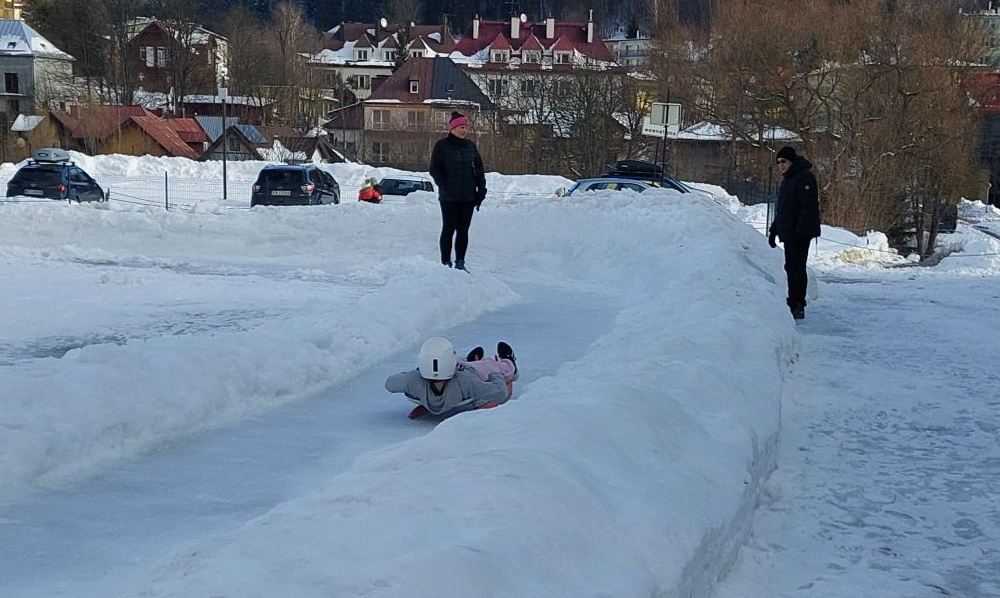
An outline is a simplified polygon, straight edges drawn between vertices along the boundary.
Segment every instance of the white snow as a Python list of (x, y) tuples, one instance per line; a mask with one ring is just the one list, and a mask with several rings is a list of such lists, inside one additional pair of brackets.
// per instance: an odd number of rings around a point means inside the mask
[[(0, 336), (0, 594), (23, 596), (360, 596), (707, 596), (735, 562), (778, 454), (781, 401), (801, 340), (785, 307), (782, 259), (759, 232), (760, 208), (748, 208), (715, 186), (696, 185), (718, 197), (715, 204), (668, 191), (598, 193), (562, 199), (553, 192), (572, 183), (560, 177), (488, 175), (489, 196), (474, 219), (469, 253), (470, 275), (440, 266), (436, 247), (440, 213), (434, 194), (421, 192), (381, 205), (353, 202), (316, 207), (226, 210), (209, 190), (222, 165), (167, 158), (73, 155), (98, 181), (172, 177), (205, 182), (202, 190), (185, 190), (188, 209), (167, 211), (149, 205), (0, 201), (0, 298), (9, 314)], [(408, 400), (385, 393), (379, 381), (409, 364), (424, 337), (450, 335), (461, 351), (502, 338), (516, 346), (523, 377), (510, 404), (437, 422), (407, 422)], [(288, 456), (284, 466), (241, 481), (243, 502), (228, 498), (205, 461), (181, 461), (207, 489), (188, 489), (156, 464), (159, 456), (184, 456), (189, 447), (204, 446), (204, 459), (218, 455), (217, 444), (260, 421), (284, 421), (292, 404), (340, 411), (328, 444)], [(862, 238), (826, 227), (811, 262), (827, 276), (908, 281), (918, 269), (885, 267), (901, 262), (878, 232)], [(293, 437), (319, 433), (308, 418), (280, 424), (284, 432), (249, 441), (239, 454), (253, 462), (282, 452)], [(356, 164), (325, 165), (346, 190), (366, 178), (411, 173)], [(983, 253), (984, 233), (964, 223), (953, 240), (965, 254)], [(229, 176), (252, 181), (264, 162), (230, 163)], [(997, 262), (970, 256), (977, 279), (998, 274)], [(98, 538), (79, 534), (104, 517), (121, 525)], [(826, 284), (810, 295), (810, 311), (830, 310)], [(937, 282), (968, 274), (965, 269), (920, 269)], [(78, 525), (64, 526), (75, 500), (88, 504)], [(113, 476), (147, 470), (138, 487)], [(469, 328), (493, 318), (507, 322), (499, 329)], [(877, 368), (857, 383), (879, 381)], [(161, 534), (161, 520), (179, 524)], [(0, 180), (15, 171), (5, 163)], [(977, 222), (992, 222), (985, 208)]]

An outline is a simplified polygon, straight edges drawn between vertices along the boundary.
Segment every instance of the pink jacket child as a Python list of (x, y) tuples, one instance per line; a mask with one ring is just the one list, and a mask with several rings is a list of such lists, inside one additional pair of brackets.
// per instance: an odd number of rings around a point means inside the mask
[(514, 355), (510, 345), (502, 341), (498, 343), (496, 356), (491, 359), (484, 359), (485, 353), (483, 347), (476, 347), (468, 354), (465, 361), (458, 361), (468, 367), (472, 368), (483, 381), (487, 381), (492, 373), (500, 373), (507, 384), (507, 393), (508, 399), (512, 394), (512, 383), (518, 378), (518, 374)]
[(480, 346), (468, 354), (467, 361), (458, 360), (451, 342), (439, 336), (427, 340), (421, 348), (416, 369), (389, 376), (384, 387), (391, 393), (400, 393), (416, 405), (408, 416), (412, 419), (427, 414), (447, 416), (464, 411), (496, 407), (508, 401), (512, 391), (512, 383), (518, 376), (514, 354), (510, 346), (503, 342), (499, 342), (496, 359), (483, 360), (484, 351)]

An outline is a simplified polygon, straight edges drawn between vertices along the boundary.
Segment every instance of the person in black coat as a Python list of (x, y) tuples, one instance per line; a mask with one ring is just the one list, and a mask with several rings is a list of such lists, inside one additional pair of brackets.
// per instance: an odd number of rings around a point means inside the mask
[(809, 245), (812, 239), (821, 236), (817, 181), (811, 170), (812, 164), (802, 156), (796, 154), (794, 148), (785, 145), (776, 155), (778, 168), (783, 177), (778, 193), (774, 220), (769, 229), (769, 245), (776, 248), (776, 239), (780, 239), (784, 247), (788, 289), (787, 303), (794, 318), (803, 320), (806, 306), (807, 273), (806, 266)]
[(486, 195), (485, 174), (481, 157), (475, 144), (467, 138), (469, 123), (468, 118), (457, 112), (453, 112), (449, 124), (449, 135), (436, 143), (432, 152), (429, 171), (438, 188), (443, 223), (439, 242), (442, 263), (450, 267), (453, 237), (455, 253), (454, 267), (466, 271), (465, 256), (468, 245), (468, 233), (474, 211), (479, 209)]

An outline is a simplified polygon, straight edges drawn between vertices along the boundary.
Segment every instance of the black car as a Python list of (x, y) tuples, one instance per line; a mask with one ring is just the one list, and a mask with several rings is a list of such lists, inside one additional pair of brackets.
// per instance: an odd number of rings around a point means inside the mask
[(382, 179), (376, 186), (376, 190), (382, 195), (405, 196), (415, 191), (428, 191), (432, 192), (435, 190), (433, 185), (430, 181), (419, 179), (397, 178), (391, 178), (387, 177)]
[(45, 198), (59, 200), (84, 201), (105, 201), (105, 193), (92, 177), (70, 160), (69, 154), (59, 148), (50, 148), (36, 151), (26, 165), (21, 167), (7, 185), (6, 197), (23, 196)]
[(314, 165), (271, 165), (261, 170), (252, 190), (251, 207), (258, 205), (313, 205), (335, 203), (340, 204), (340, 190), (339, 185), (332, 175)]

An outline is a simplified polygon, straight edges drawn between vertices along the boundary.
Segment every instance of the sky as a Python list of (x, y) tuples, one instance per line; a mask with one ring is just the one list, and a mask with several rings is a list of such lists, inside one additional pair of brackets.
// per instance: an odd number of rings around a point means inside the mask
[[(994, 296), (1000, 243), (972, 224), (1000, 234), (998, 211), (978, 204), (962, 206), (967, 222), (945, 240), (956, 251), (933, 268), (914, 267), (890, 250), (880, 232), (861, 237), (827, 227), (815, 250), (807, 320), (796, 325), (786, 312), (781, 254), (760, 235), (766, 213), (706, 184), (715, 202), (665, 191), (558, 197), (568, 179), (489, 174), (490, 195), (473, 221), (467, 274), (440, 266), (436, 245), (440, 214), (434, 194), (420, 192), (376, 205), (352, 201), (361, 180), (398, 172), (352, 164), (326, 166), (344, 189), (342, 205), (248, 209), (248, 187), (263, 163), (230, 164), (228, 201), (221, 201), (221, 167), (184, 159), (76, 156), (79, 163), (112, 193), (112, 202), (95, 205), (13, 200), (0, 203), (0, 297), (8, 312), (0, 337), (0, 596), (473, 596), (722, 596), (803, 594), (803, 587), (867, 587), (869, 596), (910, 596), (914, 575), (880, 576), (847, 552), (877, 554), (885, 539), (843, 534), (823, 543), (835, 481), (826, 493), (806, 492), (824, 472), (876, 484), (889, 475), (899, 487), (919, 488), (918, 467), (870, 468), (882, 458), (872, 435), (858, 434), (858, 471), (838, 470), (839, 452), (878, 398), (905, 415), (913, 410), (898, 385), (919, 396), (919, 424), (897, 450), (900, 464), (927, 451), (925, 429), (937, 434), (935, 410), (959, 423), (940, 431), (972, 478), (1000, 459), (988, 368), (974, 366), (967, 347), (985, 341), (997, 318), (982, 307)], [(442, 420), (409, 421), (409, 401), (383, 391), (385, 376), (412, 368), (424, 338), (447, 335), (460, 351), (505, 340), (515, 348), (521, 375), (511, 403)], [(925, 511), (903, 511), (927, 536), (959, 543), (937, 566), (923, 559), (942, 544), (915, 542), (906, 562), (924, 590), (961, 587), (970, 596), (996, 596), (997, 559), (982, 549), (998, 536), (994, 488), (981, 482), (954, 492), (967, 503), (964, 517), (948, 518), (947, 492), (904, 493)], [(954, 393), (915, 364), (932, 349), (940, 362), (963, 357), (961, 371), (979, 382)], [(886, 491), (859, 497), (851, 509), (887, 520)], [(901, 303), (910, 315), (907, 339), (881, 352)], [(839, 422), (806, 462), (798, 449), (831, 418)], [(978, 549), (977, 582), (958, 586), (960, 564)], [(164, 171), (171, 186), (169, 211), (162, 209)], [(826, 562), (826, 586), (810, 578)], [(810, 532), (791, 544), (789, 526)], [(806, 555), (790, 569), (787, 554)], [(963, 299), (942, 301), (957, 287)], [(918, 325), (931, 317), (942, 329)], [(0, 180), (16, 169), (0, 165)], [(969, 429), (979, 436), (956, 443)]]

